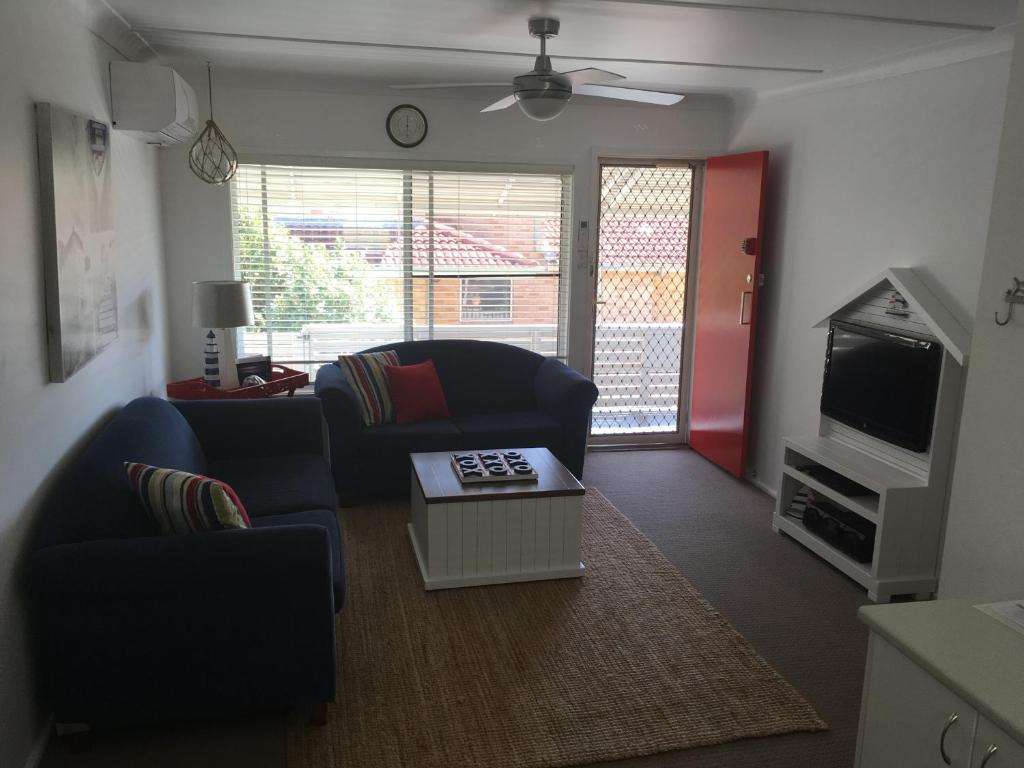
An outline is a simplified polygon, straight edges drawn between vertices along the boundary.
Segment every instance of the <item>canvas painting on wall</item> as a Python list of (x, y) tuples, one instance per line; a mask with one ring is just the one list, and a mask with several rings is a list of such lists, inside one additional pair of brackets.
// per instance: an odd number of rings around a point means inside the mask
[(107, 124), (46, 103), (38, 103), (36, 107), (43, 224), (43, 247), (45, 264), (46, 308), (50, 379), (55, 382), (64, 381), (116, 340), (118, 331), (114, 252), (114, 235), (110, 141), (110, 129)]

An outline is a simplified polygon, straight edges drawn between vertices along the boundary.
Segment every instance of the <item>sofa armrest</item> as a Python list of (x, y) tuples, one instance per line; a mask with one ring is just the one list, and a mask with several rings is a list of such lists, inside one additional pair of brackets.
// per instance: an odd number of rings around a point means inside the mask
[(300, 396), (242, 400), (215, 400), (173, 401), (173, 405), (182, 413), (195, 433), (207, 458), (213, 460), (287, 455), (300, 453), (320, 454), (329, 460), (329, 452), (325, 427), (320, 402), (316, 397)]
[(552, 358), (548, 358), (539, 367), (535, 382), (535, 394), (539, 405), (546, 413), (562, 422), (574, 416), (578, 417), (584, 414), (589, 417), (590, 410), (596, 401), (599, 392), (593, 382), (577, 371)]
[(58, 721), (100, 724), (200, 716), (270, 706), (298, 706), (331, 700), (335, 693), (335, 639), (330, 544), (327, 531), (317, 524), (133, 539), (94, 541), (39, 549), (31, 556), (30, 573), (40, 655)]
[(342, 503), (350, 503), (348, 488), (351, 479), (348, 475), (357, 462), (360, 434), (363, 428), (360, 409), (355, 394), (337, 363), (323, 365), (318, 371), (315, 380), (315, 393), (321, 402), (328, 429), (330, 444), (332, 471)]
[(548, 358), (539, 367), (535, 382), (535, 394), (539, 407), (561, 424), (560, 444), (551, 448), (554, 454), (578, 479), (582, 479), (583, 468), (592, 407), (596, 401), (598, 394), (597, 387), (586, 377), (557, 360)]
[(228, 597), (252, 590), (266, 596), (269, 592), (284, 592), (303, 600), (333, 608), (331, 551), (328, 533), (321, 525), (295, 525), (128, 539), (99, 540), (44, 548), (33, 554), (33, 592), (50, 600), (99, 603), (137, 599), (150, 601), (190, 594), (190, 599), (201, 600), (215, 594)]
[(342, 430), (346, 432), (358, 432), (362, 427), (362, 419), (357, 398), (344, 374), (336, 363), (331, 363), (321, 367), (316, 374), (314, 392), (323, 403), (324, 412), (331, 430)]

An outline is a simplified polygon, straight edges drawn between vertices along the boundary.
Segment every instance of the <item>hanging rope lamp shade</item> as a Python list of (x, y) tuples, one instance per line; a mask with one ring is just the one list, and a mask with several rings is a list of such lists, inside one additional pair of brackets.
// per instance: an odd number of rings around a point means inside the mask
[(236, 151), (213, 119), (212, 77), (210, 65), (208, 61), (208, 77), (210, 112), (210, 117), (206, 122), (205, 127), (191, 147), (189, 153), (189, 165), (194, 174), (205, 182), (212, 184), (223, 184), (235, 176), (238, 163)]

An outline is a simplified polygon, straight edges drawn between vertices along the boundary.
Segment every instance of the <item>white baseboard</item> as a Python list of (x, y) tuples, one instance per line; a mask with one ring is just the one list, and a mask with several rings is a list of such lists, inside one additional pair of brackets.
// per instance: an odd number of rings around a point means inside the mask
[(43, 757), (49, 743), (54, 723), (52, 713), (47, 719), (40, 733), (37, 737), (35, 744), (25, 761), (24, 768), (37, 768)]
[(746, 479), (753, 485), (774, 499), (777, 499), (778, 494), (776, 489), (769, 486), (759, 478), (749, 477)]

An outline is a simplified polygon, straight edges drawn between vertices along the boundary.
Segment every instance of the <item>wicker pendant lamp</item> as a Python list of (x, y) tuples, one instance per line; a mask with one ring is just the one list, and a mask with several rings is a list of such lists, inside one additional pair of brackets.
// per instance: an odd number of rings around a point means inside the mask
[(236, 173), (238, 161), (236, 151), (215, 122), (213, 116), (212, 79), (211, 65), (207, 62), (210, 114), (205, 127), (191, 147), (189, 153), (189, 165), (194, 174), (205, 182), (212, 184), (222, 184), (230, 180)]

